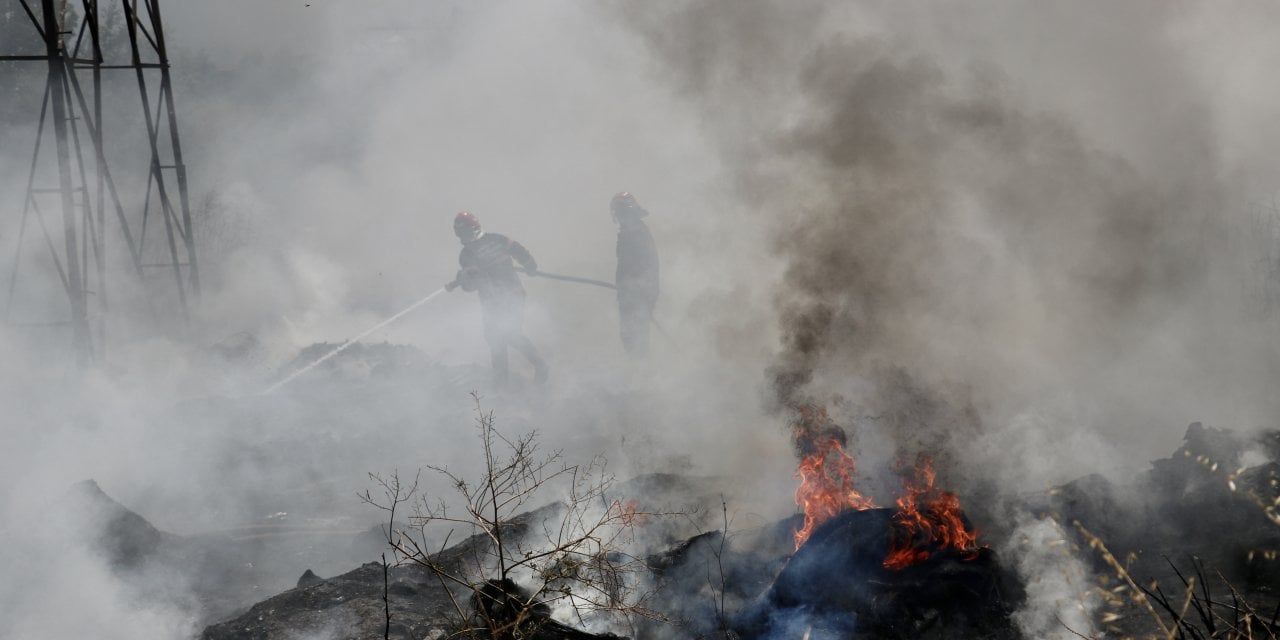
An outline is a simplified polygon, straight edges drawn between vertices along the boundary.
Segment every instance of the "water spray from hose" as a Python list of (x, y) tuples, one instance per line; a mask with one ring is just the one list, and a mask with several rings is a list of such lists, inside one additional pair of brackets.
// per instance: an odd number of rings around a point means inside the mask
[(431, 300), (447, 289), (441, 288), (424, 297), (401, 311), (343, 343), (314, 361), (298, 370), (261, 392), (262, 395), (269, 394), (331, 358), (369, 335), (390, 324)]
[[(262, 395), (269, 394), (345, 350), (369, 335), (390, 324), (436, 297), (436, 296), (457, 286), (457, 281), (433, 292), (399, 312), (376, 325), (343, 343), (314, 361), (299, 369), (261, 392)], [(591, 285), (616, 290), (616, 285), (604, 281), (531, 270), (521, 270), (528, 275), (549, 279)], [(665, 337), (667, 335), (664, 329), (651, 317), (654, 324)]]

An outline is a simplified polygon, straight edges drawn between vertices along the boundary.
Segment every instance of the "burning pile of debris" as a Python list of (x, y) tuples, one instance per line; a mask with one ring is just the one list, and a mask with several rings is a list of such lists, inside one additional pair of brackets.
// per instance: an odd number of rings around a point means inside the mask
[(896, 538), (901, 535), (900, 512), (889, 508), (846, 512), (816, 528), (808, 541), (791, 558), (766, 593), (735, 619), (733, 626), (743, 638), (811, 637), (818, 638), (1017, 638), (1010, 616), (1018, 605), (1020, 589), (1014, 576), (1003, 570), (988, 547), (964, 553), (920, 538), (919, 559), (903, 567), (890, 566), (885, 559), (895, 556)]
[(978, 544), (977, 534), (961, 509), (957, 495), (934, 487), (937, 476), (930, 458), (922, 456), (903, 479), (903, 488), (894, 508), (880, 508), (855, 488), (856, 462), (848, 452), (846, 434), (821, 407), (801, 406), (791, 434), (800, 457), (796, 503), (804, 509), (803, 524), (795, 533), (796, 550), (767, 591), (738, 615), (731, 626), (744, 638), (804, 637), (822, 638), (1017, 638), (1010, 616), (1022, 600), (1016, 577), (1002, 569), (990, 548)]
[[(796, 500), (805, 512), (751, 533), (712, 532), (681, 540), (662, 535), (646, 562), (656, 589), (648, 605), (659, 620), (632, 620), (634, 633), (642, 637), (713, 637), (727, 634), (750, 639), (785, 637), (834, 638), (1018, 638), (1011, 616), (1022, 599), (1016, 578), (1000, 566), (993, 551), (982, 545), (954, 494), (935, 487), (936, 475), (928, 458), (922, 458), (905, 473), (902, 491), (893, 508), (881, 508), (854, 488), (856, 469), (843, 431), (819, 408), (801, 410), (793, 433), (800, 459)], [(397, 629), (392, 637), (421, 637), (425, 633), (448, 633), (459, 625), (457, 604), (482, 591), (469, 587), (457, 589), (418, 567), (369, 565), (329, 580), (310, 579), (290, 591), (256, 605), (243, 616), (209, 628), (204, 637), (275, 637), (288, 630), (320, 631), (325, 620), (342, 628), (341, 637), (375, 633), (389, 612)], [(439, 553), (432, 562), (494, 553), (487, 538), (477, 536)], [(634, 480), (617, 498), (655, 503), (655, 490), (670, 480)], [(536, 628), (549, 638), (592, 638), (612, 636), (592, 635), (540, 618)], [(526, 514), (511, 526), (545, 528), (545, 509)]]
[[(644, 561), (653, 584), (652, 620), (636, 620), (628, 633), (634, 637), (683, 638), (737, 637), (751, 639), (959, 638), (999, 640), (1021, 638), (1015, 612), (1027, 602), (1020, 576), (1005, 566), (964, 515), (956, 496), (938, 488), (927, 458), (906, 469), (902, 490), (892, 507), (881, 507), (854, 488), (854, 462), (842, 433), (820, 409), (803, 413), (795, 426), (800, 461), (796, 499), (805, 512), (755, 529), (705, 532), (692, 537), (654, 534)], [(1272, 637), (1280, 576), (1280, 527), (1275, 505), (1280, 498), (1280, 435), (1250, 439), (1193, 423), (1179, 449), (1124, 486), (1093, 475), (1024, 499), (1022, 508), (1060, 523), (1065, 534), (1063, 551), (1092, 561), (1099, 585), (1093, 597), (1103, 599), (1092, 631), (1135, 638), (1182, 627), (1187, 637), (1228, 637), (1191, 631), (1195, 608), (1182, 606), (1187, 578), (1208, 620), (1252, 629), (1257, 637)], [(459, 613), (477, 609), (472, 586), (447, 584), (420, 566), (388, 566), (374, 561), (327, 580), (307, 571), (295, 586), (205, 630), (204, 638), (282, 638), (322, 632), (336, 638), (393, 637), (440, 637), (459, 627)], [(105, 519), (103, 541), (124, 571), (140, 562), (206, 569), (238, 554), (229, 539), (193, 564), (194, 542), (162, 533), (86, 484), (113, 515)], [(694, 480), (666, 476), (636, 479), (617, 488), (647, 505), (698, 492)], [(618, 637), (579, 630), (553, 620), (547, 611), (534, 607), (539, 637), (587, 639)], [(475, 556), (492, 542), (478, 535), (442, 550), (437, 556), (442, 562)], [(541, 508), (518, 517), (507, 526), (538, 529), (551, 511)], [(247, 595), (209, 589), (219, 602), (203, 604), (206, 616)], [(1006, 540), (1007, 531), (991, 534), (991, 540)]]

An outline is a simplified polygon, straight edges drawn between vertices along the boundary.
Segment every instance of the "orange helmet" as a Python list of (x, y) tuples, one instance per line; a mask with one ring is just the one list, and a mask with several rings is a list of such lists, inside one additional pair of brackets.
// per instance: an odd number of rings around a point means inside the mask
[(482, 230), (481, 225), (477, 217), (473, 214), (467, 211), (462, 211), (457, 214), (454, 219), (453, 226), (455, 234), (464, 244), (474, 241), (482, 235)]

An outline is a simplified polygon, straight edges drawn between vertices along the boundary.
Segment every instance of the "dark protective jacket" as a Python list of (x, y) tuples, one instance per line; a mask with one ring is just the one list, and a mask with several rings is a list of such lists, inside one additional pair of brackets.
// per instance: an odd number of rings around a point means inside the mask
[(523, 296), (524, 290), (514, 263), (518, 263), (527, 270), (536, 271), (537, 265), (529, 251), (520, 244), (500, 234), (485, 233), (478, 239), (463, 246), (459, 258), (460, 269), (457, 279), (458, 284), (466, 291), (477, 291), (482, 301), (514, 295)]
[(620, 303), (632, 303), (652, 308), (658, 298), (659, 290), (659, 271), (658, 254), (653, 236), (646, 224), (638, 219), (628, 222), (619, 228), (617, 239), (617, 266), (615, 279)]

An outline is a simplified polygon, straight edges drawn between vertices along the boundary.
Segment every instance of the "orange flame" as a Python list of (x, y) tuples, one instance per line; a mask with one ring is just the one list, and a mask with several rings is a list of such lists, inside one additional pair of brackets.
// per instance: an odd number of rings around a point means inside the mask
[(624, 527), (647, 527), (650, 523), (649, 513), (642, 511), (638, 502), (634, 499), (628, 499), (624, 501), (615, 500), (610, 503), (610, 512), (612, 516), (616, 516)]
[(862, 510), (874, 508), (872, 500), (856, 491), (853, 486), (856, 469), (855, 461), (842, 447), (843, 432), (831, 422), (825, 410), (820, 408), (802, 408), (800, 420), (793, 426), (793, 439), (802, 452), (802, 459), (794, 476), (801, 481), (795, 493), (795, 501), (805, 511), (803, 528), (795, 532), (795, 546), (797, 550), (806, 542), (816, 527), (847, 510)]
[(915, 479), (903, 478), (905, 493), (897, 500), (898, 512), (893, 516), (894, 530), (891, 549), (882, 566), (891, 570), (900, 570), (928, 559), (934, 552), (950, 549), (966, 553), (966, 559), (976, 558), (978, 550), (977, 532), (967, 527), (962, 516), (958, 497), (954, 493), (933, 489), (936, 474), (930, 458), (922, 456), (914, 469)]

